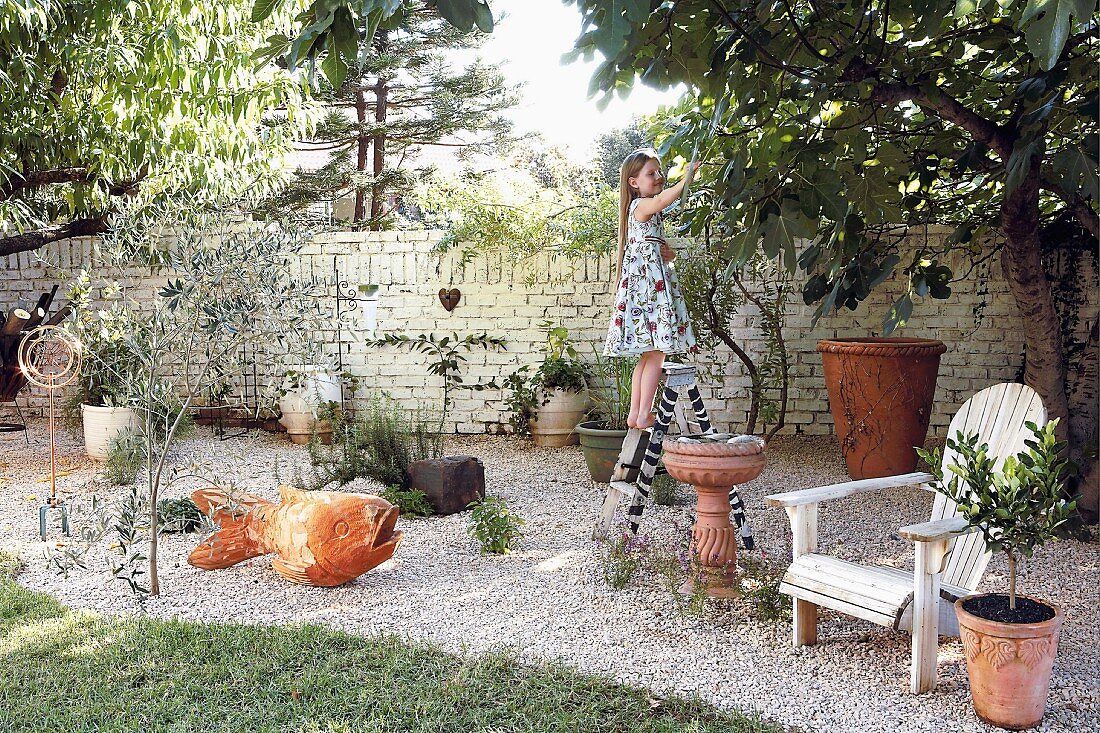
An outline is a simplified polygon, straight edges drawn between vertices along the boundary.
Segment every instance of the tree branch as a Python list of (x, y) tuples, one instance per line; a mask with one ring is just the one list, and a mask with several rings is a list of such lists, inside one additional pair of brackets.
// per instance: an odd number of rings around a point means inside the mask
[(1039, 183), (1041, 188), (1050, 192), (1066, 203), (1070, 211), (1083, 227), (1095, 237), (1100, 238), (1100, 217), (1090, 206), (1088, 201), (1075, 192), (1068, 191), (1059, 184), (1044, 177), (1040, 177)]
[(980, 142), (996, 152), (1003, 162), (1007, 162), (1012, 150), (1012, 140), (1008, 133), (992, 122), (966, 107), (956, 99), (938, 88), (926, 89), (916, 85), (884, 82), (878, 80), (878, 70), (870, 66), (863, 59), (855, 59), (844, 73), (844, 80), (853, 83), (869, 79), (876, 80), (872, 92), (872, 100), (884, 106), (894, 106), (903, 101), (910, 101), (946, 120), (966, 130), (976, 142)]
[(31, 251), (51, 242), (58, 241), (74, 237), (89, 236), (104, 232), (107, 228), (106, 215), (102, 217), (79, 219), (63, 224), (54, 225), (9, 236), (0, 238), (0, 257), (26, 251)]
[(8, 199), (22, 189), (64, 183), (80, 183), (85, 184), (96, 183), (112, 196), (121, 196), (132, 192), (147, 175), (147, 170), (144, 166), (133, 179), (111, 183), (81, 167), (72, 167), (30, 172), (11, 176), (0, 188), (0, 201)]

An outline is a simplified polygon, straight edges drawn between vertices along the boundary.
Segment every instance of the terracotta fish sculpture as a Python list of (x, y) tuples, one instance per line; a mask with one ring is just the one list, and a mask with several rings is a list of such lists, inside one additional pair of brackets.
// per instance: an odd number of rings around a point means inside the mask
[(329, 587), (344, 584), (392, 557), (403, 537), (403, 532), (394, 530), (400, 509), (375, 495), (322, 491), (307, 491), (280, 486), (280, 504), (249, 495), (231, 498), (224, 492), (213, 487), (192, 492), (192, 501), (221, 528), (206, 539), (189, 555), (188, 562), (193, 566), (208, 570), (226, 568), (247, 559), (274, 552), (280, 556), (272, 562), (274, 569), (287, 580), (308, 585)]

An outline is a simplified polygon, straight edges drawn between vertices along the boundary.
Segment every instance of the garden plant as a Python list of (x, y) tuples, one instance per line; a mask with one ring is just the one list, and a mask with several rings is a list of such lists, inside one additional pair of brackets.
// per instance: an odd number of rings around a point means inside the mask
[[(122, 558), (113, 571), (138, 591), (159, 595), (158, 542), (161, 529), (157, 507), (163, 483), (191, 475), (187, 470), (175, 477), (168, 467), (169, 451), (188, 419), (189, 407), (213, 384), (251, 365), (243, 360), (242, 346), (277, 345), (289, 356), (308, 346), (308, 335), (329, 322), (320, 302), (321, 288), (291, 277), (291, 260), (303, 243), (299, 234), (273, 226), (243, 230), (214, 222), (208, 228), (183, 230), (168, 255), (172, 272), (152, 303), (139, 303), (116, 282), (110, 283), (105, 294), (119, 299), (118, 308), (130, 311), (130, 318), (143, 324), (144, 339), (127, 338), (122, 341), (128, 358), (140, 365), (127, 387), (128, 405), (139, 414), (140, 455), (146, 458), (143, 484), (123, 499), (116, 522), (103, 517), (113, 509), (107, 504), (98, 505), (99, 516), (91, 522), (96, 528), (82, 543), (59, 547), (57, 563), (76, 562), (89, 543), (112, 529), (118, 532)], [(119, 269), (127, 263), (125, 233), (105, 235), (102, 249)], [(104, 291), (87, 279), (72, 293), (77, 309), (92, 309)]]
[(505, 500), (499, 497), (487, 497), (479, 502), (473, 502), (469, 506), (472, 510), (467, 529), (469, 535), (478, 541), (481, 551), (487, 554), (509, 554), (522, 537), (521, 527), (526, 523), (524, 519), (513, 512)]

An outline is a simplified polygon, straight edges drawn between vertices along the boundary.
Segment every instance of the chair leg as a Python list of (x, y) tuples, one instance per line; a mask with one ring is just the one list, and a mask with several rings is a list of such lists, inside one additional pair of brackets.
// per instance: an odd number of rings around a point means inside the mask
[(817, 641), (817, 622), (818, 610), (817, 605), (800, 599), (794, 599), (792, 631), (793, 629), (793, 645), (797, 647), (814, 645)]
[(948, 545), (947, 539), (928, 542), (919, 541), (915, 543), (916, 556), (915, 561), (912, 634), (911, 690), (915, 695), (935, 689), (937, 681), (938, 644), (939, 632), (939, 608), (940, 576)]

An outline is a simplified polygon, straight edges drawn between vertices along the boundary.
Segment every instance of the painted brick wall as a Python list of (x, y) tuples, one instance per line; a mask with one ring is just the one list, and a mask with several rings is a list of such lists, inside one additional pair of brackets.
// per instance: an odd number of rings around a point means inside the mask
[[(439, 232), (409, 231), (373, 233), (330, 233), (317, 236), (303, 252), (300, 274), (330, 281), (379, 285), (376, 302), (376, 334), (387, 332), (460, 334), (485, 332), (508, 339), (506, 352), (474, 351), (467, 355), (466, 381), (500, 380), (521, 365), (541, 362), (542, 331), (537, 325), (546, 319), (564, 324), (582, 353), (602, 346), (612, 301), (610, 257), (577, 262), (557, 261), (545, 255), (517, 264), (502, 253), (488, 253), (463, 263), (459, 251), (436, 253)], [(954, 411), (971, 393), (997, 382), (1016, 378), (1023, 357), (1023, 326), (997, 265), (981, 276), (954, 284), (950, 300), (918, 303), (911, 321), (898, 335), (939, 338), (949, 346), (942, 359), (932, 426), (941, 436)], [(786, 339), (793, 368), (786, 431), (809, 434), (831, 433), (832, 427), (816, 343), (819, 339), (840, 336), (869, 336), (879, 334), (883, 316), (905, 285), (897, 279), (883, 285), (856, 311), (822, 318), (816, 326), (810, 325), (814, 308), (803, 305), (796, 291), (788, 303)], [(354, 325), (342, 331), (340, 354), (345, 368), (363, 379), (357, 402), (372, 390), (384, 389), (407, 405), (437, 410), (442, 400), (441, 380), (427, 374), (428, 356), (392, 348), (368, 348), (360, 340), (368, 331), (362, 309), (353, 305)], [(92, 242), (83, 240), (47, 247), (39, 257), (26, 253), (9, 257), (0, 278), (0, 301), (10, 304), (19, 298), (32, 301), (43, 288), (64, 279), (92, 255)], [(717, 425), (737, 429), (747, 417), (749, 379), (734, 356), (724, 348), (696, 357), (725, 375), (724, 384), (703, 384), (703, 395)], [(497, 432), (508, 422), (500, 390), (458, 392), (448, 428), (461, 433)], [(761, 350), (754, 307), (731, 315), (736, 334), (752, 354)], [(436, 295), (442, 287), (461, 289), (462, 299), (454, 312), (446, 312)], [(40, 397), (25, 394), (20, 398), (33, 409), (42, 406)], [(336, 332), (317, 335), (335, 352)], [(1086, 308), (1094, 314), (1097, 305), (1094, 291)], [(149, 278), (147, 293), (160, 281)]]

